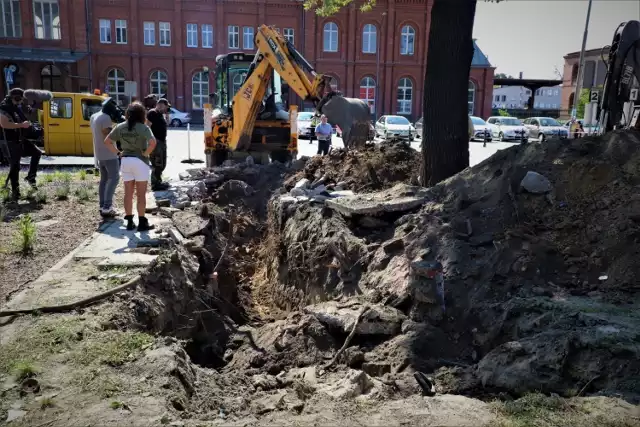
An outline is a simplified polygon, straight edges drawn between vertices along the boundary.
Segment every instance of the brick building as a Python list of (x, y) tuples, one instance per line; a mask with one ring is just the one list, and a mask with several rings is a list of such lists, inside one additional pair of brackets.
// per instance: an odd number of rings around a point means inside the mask
[[(14, 86), (43, 88), (52, 90), (83, 91), (99, 88), (106, 90), (126, 105), (133, 93), (139, 98), (150, 92), (168, 97), (179, 110), (200, 110), (210, 92), (215, 90), (213, 72), (216, 55), (233, 51), (254, 51), (253, 35), (260, 24), (273, 25), (289, 38), (318, 71), (332, 76), (336, 87), (346, 95), (367, 100), (376, 116), (400, 113), (414, 120), (421, 115), (422, 83), (425, 70), (431, 0), (380, 0), (374, 11), (362, 14), (354, 4), (333, 17), (322, 18), (304, 10), (299, 0), (0, 0), (0, 66), (15, 65)], [(490, 116), (494, 72), (485, 55), (476, 46), (469, 85), (469, 109), (474, 115)], [(7, 91), (3, 84), (0, 95)], [(290, 102), (297, 102), (292, 93)]]
[[(602, 91), (607, 69), (606, 63), (608, 50), (599, 48), (597, 49), (585, 50), (584, 63), (584, 70), (582, 74), (581, 88), (585, 89)], [(580, 52), (578, 51), (564, 55), (563, 83), (561, 97), (561, 109), (562, 117), (569, 117), (574, 104), (575, 92), (578, 79), (580, 56)]]

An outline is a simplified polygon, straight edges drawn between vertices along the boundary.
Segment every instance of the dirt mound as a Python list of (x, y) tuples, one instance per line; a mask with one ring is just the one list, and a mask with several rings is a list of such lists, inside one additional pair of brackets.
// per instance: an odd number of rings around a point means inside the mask
[(341, 189), (348, 189), (356, 191), (376, 190), (390, 187), (399, 182), (417, 182), (421, 160), (420, 154), (406, 144), (381, 145), (371, 145), (361, 150), (354, 150), (334, 149), (327, 157), (315, 156), (309, 160), (303, 170), (285, 182), (285, 186), (289, 189), (300, 179), (305, 178), (314, 181), (323, 178), (325, 185), (331, 184), (340, 184)]
[[(425, 191), (409, 187), (397, 188), (399, 194), (419, 194), (423, 201), (419, 211), (393, 211), (372, 208), (373, 197), (353, 197), (350, 215), (333, 207), (295, 203), (284, 197), (270, 202), (270, 235), (274, 237), (265, 262), (269, 284), (278, 305), (295, 307), (337, 297), (360, 294), (366, 301), (394, 306), (409, 316), (398, 337), (368, 347), (367, 360), (392, 360), (393, 370), (410, 367), (437, 373), (439, 390), (483, 395), (505, 391), (518, 395), (535, 390), (571, 396), (581, 393), (621, 394), (635, 400), (640, 382), (638, 297), (640, 266), (635, 260), (639, 251), (640, 215), (640, 139), (636, 131), (623, 131), (597, 137), (519, 146), (498, 152), (489, 159)], [(329, 173), (339, 174), (326, 157), (314, 170), (315, 160), (305, 168), (305, 178), (328, 173), (320, 167), (329, 162)], [(432, 274), (427, 270), (443, 268), (445, 297), (442, 301)], [(358, 214), (358, 203), (365, 203), (367, 214)], [(363, 188), (368, 178), (361, 172)]]

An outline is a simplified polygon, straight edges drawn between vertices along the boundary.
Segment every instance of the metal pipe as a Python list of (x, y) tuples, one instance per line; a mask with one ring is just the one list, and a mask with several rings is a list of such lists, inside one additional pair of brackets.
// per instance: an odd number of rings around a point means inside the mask
[(578, 105), (581, 89), (581, 83), (583, 76), (584, 70), (584, 57), (588, 32), (588, 28), (590, 20), (590, 16), (592, 4), (592, 0), (589, 0), (584, 33), (583, 36), (581, 51), (580, 55), (578, 73), (575, 92), (574, 93), (574, 101), (571, 114), (571, 118), (576, 118), (577, 110), (577, 103)]
[(92, 27), (90, 18), (89, 7), (89, 0), (85, 0), (85, 9), (86, 29), (87, 45), (88, 55), (88, 59), (89, 89), (91, 93), (93, 86), (92, 60), (91, 39), (92, 34), (91, 29)]

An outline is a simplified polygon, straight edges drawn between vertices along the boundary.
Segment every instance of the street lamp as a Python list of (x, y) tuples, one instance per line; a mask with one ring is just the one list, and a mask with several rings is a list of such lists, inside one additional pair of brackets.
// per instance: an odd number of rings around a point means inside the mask
[[(378, 42), (379, 38), (376, 32), (376, 76), (374, 101), (375, 116), (377, 120), (378, 115), (379, 105), (379, 86), (380, 64), (380, 45)], [(387, 12), (383, 12), (382, 15), (383, 18), (380, 30), (381, 34), (385, 23), (386, 19)]]
[(585, 27), (580, 55), (578, 73), (575, 92), (574, 93), (574, 102), (572, 107), (571, 116), (572, 118), (576, 118), (577, 112), (577, 103), (578, 105), (581, 89), (581, 84), (583, 75), (584, 61), (585, 60), (584, 55), (585, 51), (588, 32), (588, 29), (592, 4), (592, 0), (589, 0)]

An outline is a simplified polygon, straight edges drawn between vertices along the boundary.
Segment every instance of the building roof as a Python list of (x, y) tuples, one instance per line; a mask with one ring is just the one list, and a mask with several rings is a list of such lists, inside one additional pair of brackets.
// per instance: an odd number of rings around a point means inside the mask
[(58, 63), (73, 63), (85, 57), (89, 53), (85, 52), (80, 52), (64, 49), (45, 49), (35, 48), (11, 47), (3, 46), (0, 52), (0, 59), (19, 61), (57, 62)]
[(475, 39), (473, 39), (474, 52), (471, 65), (473, 67), (492, 67), (487, 57), (478, 46)]
[[(604, 46), (604, 47), (586, 50), (585, 51), (585, 57), (589, 57), (598, 56), (598, 58), (601, 54), (606, 58), (609, 52), (608, 46)], [(580, 50), (576, 52), (572, 52), (565, 55), (564, 58), (565, 59), (579, 58), (580, 54)]]

